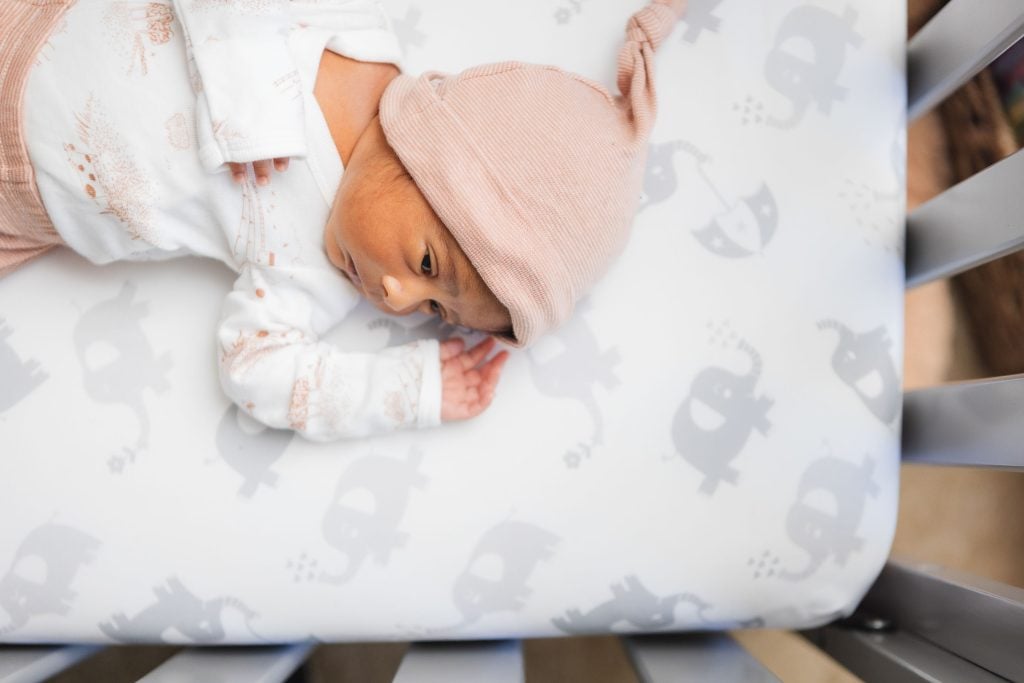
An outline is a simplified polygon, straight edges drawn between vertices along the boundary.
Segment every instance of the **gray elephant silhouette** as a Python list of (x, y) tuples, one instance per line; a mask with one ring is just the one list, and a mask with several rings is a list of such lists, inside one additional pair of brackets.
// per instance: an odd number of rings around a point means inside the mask
[(251, 419), (234, 404), (228, 406), (218, 425), (216, 436), (216, 445), (223, 460), (244, 479), (239, 490), (239, 495), (250, 499), (262, 485), (273, 489), (276, 485), (279, 476), (271, 470), (275, 462), (282, 456), (294, 437), (294, 432), (287, 430), (270, 429), (260, 425), (254, 433), (247, 433), (240, 425), (241, 420)]
[(754, 194), (742, 197), (740, 201), (714, 217), (706, 226), (692, 232), (699, 243), (713, 253), (730, 258), (741, 258), (762, 252), (774, 235), (778, 222), (778, 208), (773, 194), (766, 184), (762, 183)]
[[(95, 400), (101, 403), (112, 403), (127, 405), (137, 417), (140, 427), (136, 448), (144, 448), (148, 442), (150, 423), (143, 399), (146, 389), (162, 393), (170, 387), (165, 375), (172, 366), (170, 353), (165, 353), (157, 359), (142, 329), (141, 321), (148, 313), (148, 303), (133, 301), (136, 290), (135, 284), (126, 281), (116, 297), (99, 303), (86, 311), (75, 326), (73, 335), (78, 357), (82, 367), (85, 391)], [(112, 349), (117, 356), (98, 365), (91, 358), (93, 350), (108, 351)]]
[(368, 328), (372, 330), (379, 329), (388, 329), (389, 335), (386, 345), (391, 346), (403, 345), (415, 341), (427, 339), (444, 339), (458, 331), (458, 327), (443, 322), (439, 316), (433, 316), (420, 324), (410, 327), (406, 327), (389, 318), (379, 318), (368, 322)]
[[(8, 615), (9, 623), (0, 628), (0, 637), (25, 625), (30, 618), (42, 615), (67, 615), (77, 594), (70, 586), (81, 566), (92, 562), (101, 543), (94, 537), (70, 526), (48, 522), (37, 527), (27, 534), (17, 548), (9, 570), (0, 580), (0, 604)], [(40, 572), (40, 563), (46, 568)]]
[[(486, 613), (520, 609), (531, 592), (527, 583), (537, 563), (551, 557), (560, 538), (538, 526), (524, 522), (506, 520), (486, 531), (477, 542), (464, 569), (456, 579), (453, 589), (454, 603), (463, 616), (464, 623), (471, 623)], [(496, 565), (500, 570), (500, 575), (495, 579), (493, 570)]]
[[(848, 6), (842, 16), (813, 5), (803, 5), (792, 10), (782, 21), (776, 33), (773, 49), (767, 55), (764, 72), (767, 83), (790, 101), (792, 110), (789, 117), (781, 120), (770, 118), (768, 123), (779, 128), (791, 128), (801, 121), (812, 101), (816, 104), (819, 112), (829, 115), (833, 101), (844, 100), (847, 90), (836, 83), (845, 62), (847, 46), (858, 47), (864, 39), (852, 30), (858, 14)], [(809, 45), (814, 54), (809, 62), (803, 57), (802, 49)]]
[(643, 196), (637, 210), (637, 214), (652, 205), (664, 201), (677, 191), (679, 182), (674, 163), (674, 157), (679, 152), (687, 152), (697, 160), (698, 164), (706, 162), (709, 158), (692, 144), (679, 140), (658, 144), (652, 143), (648, 145), (643, 184)]
[[(738, 456), (754, 430), (765, 436), (771, 427), (766, 414), (775, 401), (763, 395), (756, 398), (754, 392), (761, 373), (761, 358), (754, 348), (742, 340), (736, 344), (752, 358), (751, 370), (743, 375), (715, 366), (705, 368), (693, 380), (689, 393), (675, 414), (672, 426), (674, 444), (680, 456), (705, 476), (698, 490), (706, 494), (713, 494), (722, 480), (736, 485), (739, 472), (728, 464)], [(710, 410), (722, 422), (708, 430), (697, 423), (699, 412)]]
[(47, 373), (41, 370), (38, 362), (34, 360), (23, 361), (6, 340), (12, 334), (12, 330), (3, 318), (0, 318), (0, 379), (0, 414), (25, 398), (48, 378)]
[[(407, 509), (413, 487), (423, 489), (428, 480), (419, 470), (423, 457), (422, 453), (413, 448), (405, 461), (389, 457), (367, 456), (354, 461), (341, 476), (336, 487), (334, 497), (322, 523), (322, 533), (328, 543), (346, 556), (346, 566), (341, 574), (322, 572), (317, 579), (325, 583), (342, 584), (352, 579), (366, 560), (371, 556), (380, 564), (388, 563), (392, 549), (405, 545), (408, 535), (397, 530)], [(366, 511), (352, 506), (352, 497), (372, 500), (372, 510)]]
[[(855, 535), (869, 497), (877, 497), (879, 489), (872, 479), (875, 462), (868, 457), (859, 465), (828, 455), (811, 463), (801, 476), (798, 486), (796, 502), (789, 509), (786, 520), (787, 533), (792, 542), (807, 552), (809, 557), (806, 567), (799, 571), (781, 570), (778, 575), (783, 579), (797, 580), (809, 577), (831, 556), (840, 567), (845, 564), (851, 553), (862, 549), (863, 539)], [(823, 498), (830, 499), (826, 511), (811, 505), (809, 501), (818, 501), (819, 506)]]
[(902, 405), (901, 394), (901, 381), (890, 352), (892, 341), (883, 325), (864, 333), (855, 333), (837, 320), (824, 320), (817, 323), (819, 330), (835, 330), (839, 335), (839, 343), (832, 355), (831, 364), (838, 377), (853, 390), (872, 414), (885, 424), (891, 423), (898, 417)]
[(258, 615), (239, 599), (227, 596), (206, 600), (200, 598), (186, 588), (179, 578), (171, 576), (164, 585), (156, 585), (153, 590), (157, 600), (129, 619), (124, 613), (113, 614), (112, 621), (98, 623), (100, 630), (114, 641), (146, 643), (158, 642), (178, 642), (177, 639), (168, 639), (165, 634), (173, 628), (194, 643), (214, 643), (224, 640), (226, 634), (221, 620), (229, 608), (234, 608), (242, 614), (247, 623)]
[(405, 15), (402, 19), (391, 18), (391, 22), (393, 30), (400, 44), (403, 54), (408, 54), (410, 46), (422, 47), (425, 43), (427, 35), (417, 29), (421, 16), (421, 11), (416, 6), (410, 6), (407, 10)]
[(538, 359), (536, 348), (526, 350), (534, 386), (545, 395), (557, 398), (569, 398), (577, 400), (585, 407), (593, 422), (593, 432), (589, 442), (585, 442), (580, 446), (588, 451), (591, 446), (603, 443), (603, 419), (594, 392), (595, 385), (600, 384), (610, 390), (621, 384), (614, 371), (621, 360), (617, 348), (601, 350), (597, 338), (579, 313), (584, 304), (567, 324), (549, 333), (546, 338), (549, 343), (557, 343), (561, 345), (560, 353), (550, 358)]
[(692, 593), (680, 593), (659, 597), (647, 589), (635, 575), (628, 575), (623, 582), (609, 586), (613, 597), (584, 613), (577, 609), (569, 609), (565, 616), (552, 619), (552, 623), (563, 632), (573, 634), (607, 633), (613, 630), (621, 631), (620, 625), (629, 625), (636, 631), (648, 631), (667, 628), (675, 624), (675, 608), (680, 603), (692, 603), (700, 614), (710, 606)]
[(683, 42), (694, 44), (704, 30), (718, 33), (721, 23), (721, 18), (713, 14), (721, 0), (689, 0), (684, 14), (679, 21), (687, 26), (682, 38)]

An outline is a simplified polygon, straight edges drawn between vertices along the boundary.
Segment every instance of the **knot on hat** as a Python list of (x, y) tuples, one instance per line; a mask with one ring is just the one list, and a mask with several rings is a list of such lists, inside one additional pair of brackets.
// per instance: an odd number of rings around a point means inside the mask
[(380, 121), (388, 142), (429, 204), (459, 244), (485, 284), (510, 313), (516, 346), (524, 347), (569, 318), (574, 306), (624, 247), (640, 196), (649, 132), (657, 112), (652, 73), (654, 50), (667, 38), (683, 10), (686, 0), (655, 0), (628, 19), (625, 42), (619, 51), (617, 81), (622, 96), (613, 98), (601, 84), (551, 66), (509, 62), (477, 66), (453, 76), (431, 70), (417, 78), (401, 74), (390, 83), (380, 102)]
[(657, 50), (673, 29), (676, 22), (683, 12), (686, 4), (686, 0), (655, 0), (631, 16), (627, 25), (627, 40), (639, 43), (649, 42), (653, 49)]

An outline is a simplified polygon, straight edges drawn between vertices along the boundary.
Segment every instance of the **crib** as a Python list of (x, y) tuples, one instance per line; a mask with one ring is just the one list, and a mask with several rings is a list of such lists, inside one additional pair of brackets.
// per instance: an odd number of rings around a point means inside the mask
[[(779, 680), (723, 631), (736, 626), (776, 625), (792, 618), (795, 629), (862, 679), (870, 681), (981, 681), (1024, 680), (1024, 651), (1019, 644), (1024, 628), (1024, 590), (938, 567), (890, 558), (855, 610), (831, 607), (832, 617), (822, 613), (771, 619), (700, 621), (670, 630), (654, 626), (617, 633), (639, 680), (652, 682), (689, 681), (770, 681)], [(1024, 175), (1024, 159), (1019, 152), (938, 196), (906, 217), (905, 279), (907, 288), (952, 275), (1023, 247), (1024, 239), (1019, 217), (1024, 211), (1018, 184)], [(899, 428), (902, 462), (1024, 469), (1020, 444), (1024, 439), (1024, 376), (1012, 376), (912, 391), (903, 396)], [(967, 0), (952, 0), (907, 45), (908, 118), (918, 117), (942, 100), (1024, 35), (1024, 9), (1017, 0), (990, 0), (982, 10)], [(496, 626), (491, 632), (442, 634), (442, 639), (415, 636), (402, 639), (387, 651), (396, 664), (393, 679), (396, 683), (525, 681), (522, 637), (505, 637)], [(139, 679), (151, 683), (179, 681), (247, 681), (299, 683), (310, 679), (305, 663), (323, 639), (279, 642), (267, 645), (185, 647)], [(68, 674), (109, 645), (59, 637), (10, 640), (0, 633), (0, 683), (40, 682), (64, 671)], [(696, 40), (702, 27), (713, 31), (717, 1), (691, 0), (691, 19), (682, 40)], [(558, 3), (555, 19), (564, 24), (582, 11), (580, 1)], [(411, 7), (405, 14), (404, 36), (414, 46), (418, 35), (409, 22), (416, 14)], [(135, 634), (130, 643), (168, 642)], [(577, 464), (590, 456), (584, 449), (575, 452)], [(858, 597), (856, 585), (847, 592)]]

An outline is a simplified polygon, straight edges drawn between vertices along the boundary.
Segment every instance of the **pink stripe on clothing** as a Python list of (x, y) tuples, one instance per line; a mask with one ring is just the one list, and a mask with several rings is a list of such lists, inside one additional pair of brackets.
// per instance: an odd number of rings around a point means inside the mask
[(0, 84), (0, 277), (55, 246), (63, 243), (48, 217), (39, 194), (23, 135), (23, 97), (29, 74), (38, 53), (66, 10), (76, 0), (0, 0)]

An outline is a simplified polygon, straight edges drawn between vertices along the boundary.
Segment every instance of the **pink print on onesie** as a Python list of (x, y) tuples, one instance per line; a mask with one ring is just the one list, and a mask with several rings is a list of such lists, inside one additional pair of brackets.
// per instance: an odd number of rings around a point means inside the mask
[(152, 193), (149, 183), (138, 167), (115, 128), (105, 117), (91, 93), (84, 109), (76, 114), (79, 144), (66, 142), (63, 146), (68, 162), (79, 176), (82, 191), (101, 209), (101, 213), (114, 216), (126, 229), (131, 238), (151, 242), (150, 209)]
[(273, 250), (268, 249), (268, 232), (275, 232), (277, 227), (272, 221), (273, 205), (266, 202), (253, 178), (247, 177), (242, 186), (242, 200), (241, 213), (232, 248), (233, 255), (237, 258), (259, 264), (272, 266), (276, 265), (277, 256)]
[(385, 407), (385, 413), (398, 425), (408, 424), (416, 420), (419, 410), (419, 396), (418, 389), (421, 385), (423, 372), (422, 363), (416, 362), (418, 358), (415, 351), (410, 350), (405, 353), (407, 375), (399, 378), (400, 385), (386, 395), (384, 403)]
[(149, 67), (147, 56), (156, 56), (150, 49), (169, 44), (174, 34), (173, 26), (175, 18), (172, 8), (169, 4), (158, 2), (142, 3), (124, 1), (112, 3), (104, 18), (108, 31), (114, 35), (116, 45), (121, 48), (122, 53), (129, 55), (129, 64), (127, 72), (130, 76), (138, 65), (143, 76), (148, 74)]

